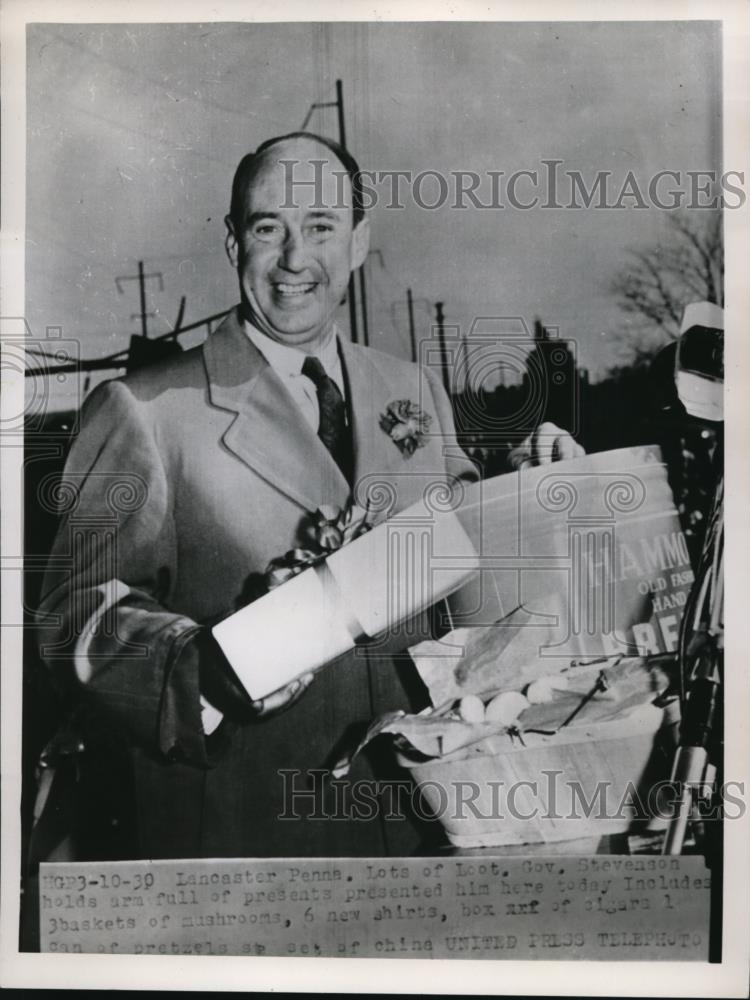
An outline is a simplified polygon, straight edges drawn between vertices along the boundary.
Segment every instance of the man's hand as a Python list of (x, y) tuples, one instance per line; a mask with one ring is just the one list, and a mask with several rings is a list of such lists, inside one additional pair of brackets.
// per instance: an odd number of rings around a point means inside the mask
[(517, 447), (510, 452), (509, 461), (512, 469), (520, 469), (524, 464), (545, 465), (557, 461), (576, 458), (585, 455), (585, 451), (581, 445), (576, 442), (570, 433), (549, 422), (544, 422)]
[(258, 718), (265, 718), (273, 714), (277, 714), (291, 706), (298, 700), (314, 679), (314, 673), (308, 673), (263, 698), (253, 701), (253, 708)]

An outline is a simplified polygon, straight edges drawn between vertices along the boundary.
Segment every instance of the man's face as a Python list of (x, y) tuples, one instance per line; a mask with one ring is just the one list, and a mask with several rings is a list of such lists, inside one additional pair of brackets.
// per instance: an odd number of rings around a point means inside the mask
[[(238, 269), (243, 308), (248, 319), (270, 338), (313, 353), (327, 339), (335, 312), (344, 295), (351, 271), (362, 263), (368, 251), (369, 231), (366, 220), (353, 227), (350, 178), (340, 176), (345, 169), (328, 148), (308, 139), (279, 142), (267, 151), (245, 194), (244, 216), (241, 225), (227, 216), (227, 251), (232, 265)], [(280, 160), (295, 160), (294, 165), (283, 166)], [(316, 168), (311, 160), (326, 161)], [(318, 179), (316, 187), (303, 183)]]

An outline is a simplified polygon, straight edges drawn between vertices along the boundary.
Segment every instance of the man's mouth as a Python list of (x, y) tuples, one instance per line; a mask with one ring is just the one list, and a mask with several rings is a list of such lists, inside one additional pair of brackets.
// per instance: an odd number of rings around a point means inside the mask
[(273, 282), (273, 287), (276, 294), (286, 298), (300, 297), (313, 291), (317, 286), (317, 282), (294, 283), (282, 282)]

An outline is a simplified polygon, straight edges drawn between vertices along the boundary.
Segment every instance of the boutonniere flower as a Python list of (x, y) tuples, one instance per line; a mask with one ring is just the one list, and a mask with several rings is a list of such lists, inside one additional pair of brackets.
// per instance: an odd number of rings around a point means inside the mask
[(385, 412), (380, 416), (380, 426), (389, 436), (402, 452), (405, 458), (411, 457), (417, 449), (425, 446), (425, 436), (428, 432), (431, 421), (430, 415), (423, 412), (420, 407), (409, 400), (396, 400), (389, 403)]
[(324, 505), (306, 517), (300, 533), (305, 544), (289, 551), (284, 556), (271, 560), (265, 574), (267, 589), (273, 589), (304, 570), (320, 562), (333, 552), (368, 531), (373, 526), (367, 521), (368, 510), (350, 502), (342, 509), (334, 505)]

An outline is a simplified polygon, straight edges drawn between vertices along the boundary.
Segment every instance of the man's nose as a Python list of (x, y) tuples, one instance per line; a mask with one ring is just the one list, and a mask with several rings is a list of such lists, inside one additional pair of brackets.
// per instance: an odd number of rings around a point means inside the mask
[(280, 262), (282, 267), (287, 270), (297, 272), (304, 270), (307, 264), (306, 250), (302, 233), (299, 232), (289, 231), (282, 248)]

